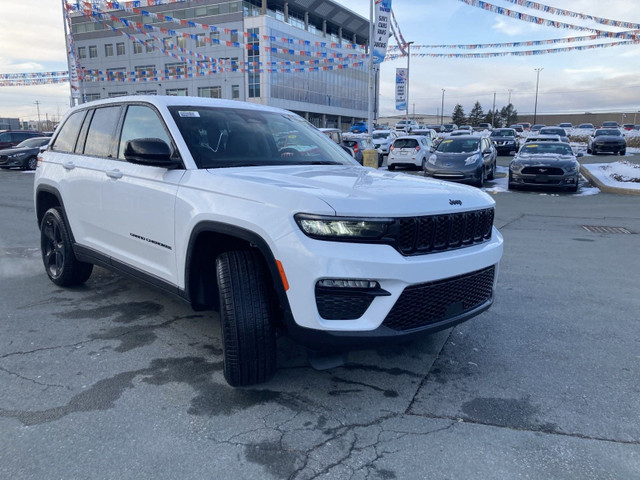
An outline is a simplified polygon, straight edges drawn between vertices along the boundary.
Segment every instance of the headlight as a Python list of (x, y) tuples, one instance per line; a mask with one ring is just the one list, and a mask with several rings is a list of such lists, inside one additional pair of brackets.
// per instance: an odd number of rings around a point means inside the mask
[(437, 160), (437, 156), (434, 154), (429, 157), (428, 162), (429, 163), (433, 165), (435, 165)]
[(523, 167), (521, 164), (515, 163), (511, 162), (513, 163), (510, 163), (509, 168), (511, 171), (517, 172), (519, 172), (521, 171)]
[(9, 155), (8, 154), (7, 158), (12, 159), (20, 159), (25, 157), (29, 154), (25, 153), (17, 153)]
[(368, 218), (338, 217), (325, 216), (302, 214), (296, 214), (294, 217), (298, 225), (307, 236), (314, 238), (328, 240), (371, 240), (380, 239), (387, 231), (389, 225), (393, 223), (393, 219), (378, 218), (374, 219)]
[(565, 166), (564, 169), (566, 173), (573, 173), (578, 171), (580, 165), (574, 164), (571, 165)]
[(481, 159), (481, 158), (480, 154), (475, 154), (471, 156), (466, 158), (465, 161), (465, 165), (471, 165), (477, 162), (477, 161)]

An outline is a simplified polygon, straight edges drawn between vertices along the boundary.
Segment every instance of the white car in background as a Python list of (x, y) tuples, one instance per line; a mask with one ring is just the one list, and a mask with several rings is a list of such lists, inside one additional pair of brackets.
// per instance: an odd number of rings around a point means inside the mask
[(403, 136), (396, 138), (391, 146), (389, 155), (387, 161), (388, 170), (393, 170), (398, 166), (414, 168), (423, 168), (430, 154), (433, 143), (430, 139), (424, 136), (415, 136)]
[(380, 155), (388, 155), (390, 150), (391, 145), (398, 136), (394, 130), (376, 130), (372, 132), (372, 139), (374, 146), (378, 151)]

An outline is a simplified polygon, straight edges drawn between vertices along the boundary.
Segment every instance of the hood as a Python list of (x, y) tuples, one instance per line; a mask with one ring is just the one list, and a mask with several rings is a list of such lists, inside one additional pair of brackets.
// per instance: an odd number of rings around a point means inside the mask
[(450, 163), (454, 165), (457, 164), (464, 164), (464, 161), (468, 158), (480, 154), (479, 151), (460, 153), (447, 153), (435, 151), (433, 155), (436, 155), (436, 163), (439, 165)]
[(577, 162), (576, 156), (562, 156), (550, 154), (540, 154), (538, 155), (527, 155), (515, 157), (512, 161), (513, 163), (524, 166), (542, 166), (555, 165), (560, 166)]
[(615, 135), (600, 135), (594, 137), (594, 141), (598, 141), (602, 140), (607, 141), (618, 141), (622, 142), (625, 141), (625, 138), (621, 136)]
[(2, 149), (0, 151), (0, 155), (13, 155), (23, 153), (30, 153), (31, 151), (38, 150), (38, 148), (30, 147), (22, 147), (20, 148), (14, 147), (10, 148)]
[[(303, 166), (270, 166), (236, 169), (232, 168), (209, 170), (212, 175), (227, 177), (229, 181), (248, 183), (247, 189), (258, 197), (262, 196), (272, 202), (274, 196), (284, 189), (290, 194), (294, 192), (298, 205), (309, 205), (312, 198), (323, 201), (331, 207), (337, 216), (411, 216), (444, 213), (450, 213), (490, 207), (496, 204), (492, 198), (480, 190), (473, 187), (401, 173), (394, 173), (356, 166)], [(259, 198), (255, 199), (259, 201), (266, 201)]]

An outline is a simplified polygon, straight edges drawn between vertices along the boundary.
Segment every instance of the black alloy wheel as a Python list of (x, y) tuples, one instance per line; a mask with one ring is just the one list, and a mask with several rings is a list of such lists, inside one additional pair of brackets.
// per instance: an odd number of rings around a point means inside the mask
[(91, 276), (93, 264), (78, 261), (73, 252), (70, 235), (60, 208), (50, 208), (45, 214), (41, 224), (41, 253), (46, 272), (52, 282), (59, 286), (67, 287), (82, 284)]

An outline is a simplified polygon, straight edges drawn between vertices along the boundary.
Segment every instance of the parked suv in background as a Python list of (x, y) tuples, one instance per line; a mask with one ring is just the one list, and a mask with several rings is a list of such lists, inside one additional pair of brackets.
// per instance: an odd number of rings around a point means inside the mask
[(4, 149), (12, 147), (17, 145), (25, 140), (35, 137), (40, 137), (47, 136), (42, 132), (37, 131), (15, 130), (4, 130), (0, 132), (0, 149)]
[(235, 101), (187, 97), (135, 96), (99, 100), (70, 109), (42, 157), (35, 174), (34, 197), (45, 272), (54, 283), (64, 287), (85, 283), (96, 264), (135, 276), (188, 301), (198, 310), (220, 310), (224, 376), (230, 385), (250, 385), (268, 380), (276, 371), (276, 332), (284, 333), (317, 351), (381, 345), (449, 327), (477, 315), (492, 304), (503, 240), (493, 225), (495, 201), (473, 188), (361, 167), (334, 142), (295, 113), (275, 108)]

